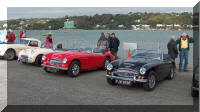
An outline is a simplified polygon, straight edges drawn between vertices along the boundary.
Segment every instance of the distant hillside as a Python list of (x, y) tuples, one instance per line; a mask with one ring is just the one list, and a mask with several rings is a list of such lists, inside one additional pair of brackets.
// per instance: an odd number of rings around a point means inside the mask
[[(190, 25), (192, 25), (192, 13), (185, 12), (183, 13), (131, 13), (131, 12), (127, 14), (114, 14), (116, 15), (110, 14), (105, 14), (99, 15), (97, 14), (93, 16), (67, 16), (59, 18), (40, 18), (24, 19), (8, 20), (8, 27), (14, 29), (18, 29), (37, 30), (45, 30), (50, 29), (55, 30), (62, 29), (64, 25), (64, 22), (68, 19), (72, 21), (74, 21), (76, 30), (77, 29), (133, 29), (133, 27), (146, 28), (146, 27), (149, 29), (158, 28), (158, 24), (164, 25), (159, 28), (167, 28), (169, 25), (170, 29), (191, 29)], [(178, 27), (174, 27), (175, 25)], [(176, 25), (181, 25), (179, 26)]]

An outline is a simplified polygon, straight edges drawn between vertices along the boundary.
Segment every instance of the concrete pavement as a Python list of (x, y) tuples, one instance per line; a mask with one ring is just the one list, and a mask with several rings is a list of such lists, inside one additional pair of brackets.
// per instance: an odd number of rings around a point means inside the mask
[(0, 111), (4, 110), (3, 109), (7, 104), (7, 62), (3, 60), (0, 60)]
[(8, 61), (8, 105), (193, 105), (193, 99), (190, 94), (190, 90), (192, 78), (192, 72), (177, 72), (175, 78), (172, 80), (165, 80), (159, 83), (155, 90), (150, 92), (144, 91), (141, 87), (118, 86), (113, 86), (109, 85), (106, 81), (105, 75), (105, 71), (101, 70), (92, 71), (80, 73), (82, 74), (76, 78), (72, 78), (65, 73), (47, 73), (40, 67), (36, 67), (30, 64), (26, 65), (19, 63), (16, 61)]

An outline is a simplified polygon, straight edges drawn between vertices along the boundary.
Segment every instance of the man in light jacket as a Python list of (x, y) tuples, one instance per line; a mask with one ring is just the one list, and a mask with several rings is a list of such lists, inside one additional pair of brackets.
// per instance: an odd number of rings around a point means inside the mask
[(108, 50), (109, 46), (109, 42), (107, 38), (105, 36), (103, 32), (102, 32), (97, 44), (97, 47), (104, 50)]

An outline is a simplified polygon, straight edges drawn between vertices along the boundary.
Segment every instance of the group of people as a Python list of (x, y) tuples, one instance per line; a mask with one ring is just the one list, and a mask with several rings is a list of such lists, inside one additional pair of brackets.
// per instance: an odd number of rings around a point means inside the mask
[[(5, 34), (5, 39), (2, 39), (2, 42), (13, 43), (14, 43), (16, 39), (16, 35), (14, 33), (12, 29), (9, 29), (6, 35)], [(22, 43), (21, 39), (24, 38), (26, 38), (26, 32), (27, 31), (23, 30), (19, 32), (21, 33), (19, 35), (20, 43)]]
[(120, 45), (120, 41), (119, 40), (115, 35), (115, 33), (109, 34), (111, 33), (106, 33), (106, 35), (102, 32), (97, 44), (97, 47), (104, 50), (110, 51), (112, 55), (113, 55), (115, 59), (118, 59), (117, 53), (118, 51), (118, 49)]
[[(169, 56), (173, 59), (174, 63), (174, 67), (175, 65), (175, 60), (179, 54), (180, 61), (179, 62), (179, 72), (183, 72), (181, 71), (187, 72), (188, 58), (190, 47), (190, 43), (193, 43), (194, 41), (194, 40), (191, 36), (186, 34), (187, 33), (183, 33), (176, 41), (175, 36), (172, 36), (170, 41), (169, 41), (167, 45), (168, 51)], [(177, 45), (179, 46), (177, 50)], [(184, 65), (183, 67), (183, 63), (184, 61)]]
[[(5, 32), (1, 32), (2, 34), (0, 35), (3, 35), (0, 40), (1, 43), (7, 42), (9, 44), (15, 43), (16, 39), (16, 36), (12, 29), (9, 29), (8, 32), (5, 30), (7, 29), (3, 30)], [(53, 48), (53, 46), (52, 33), (48, 33), (50, 34), (45, 34), (42, 36), (47, 36), (45, 41), (44, 46), (45, 47)], [(24, 44), (23, 43), (22, 39), (24, 38), (27, 38), (26, 31), (27, 30), (21, 30), (19, 34), (19, 40), (20, 44)]]

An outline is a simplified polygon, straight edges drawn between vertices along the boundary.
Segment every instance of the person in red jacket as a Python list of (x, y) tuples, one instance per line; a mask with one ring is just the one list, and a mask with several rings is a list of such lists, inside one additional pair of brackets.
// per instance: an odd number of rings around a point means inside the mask
[(21, 44), (24, 42), (21, 40), (23, 37), (24, 32), (21, 30), (19, 36), (20, 45)]
[(7, 43), (14, 43), (16, 39), (16, 37), (12, 30), (10, 29), (9, 28), (9, 32), (6, 36), (7, 40)]
[(21, 30), (19, 35), (19, 39), (22, 39), (23, 37), (24, 32)]

